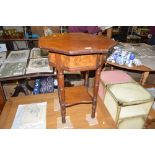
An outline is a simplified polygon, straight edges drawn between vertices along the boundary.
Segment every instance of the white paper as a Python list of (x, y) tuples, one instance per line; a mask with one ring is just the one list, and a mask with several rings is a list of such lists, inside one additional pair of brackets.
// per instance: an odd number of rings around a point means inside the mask
[(46, 127), (46, 116), (47, 102), (42, 102), (40, 103), (36, 103), (20, 105), (18, 106), (16, 114), (11, 128), (14, 129), (45, 129)]
[[(86, 121), (88, 122), (89, 126), (91, 126), (99, 124), (97, 118), (95, 117), (96, 118), (91, 118), (91, 114), (86, 114)], [(96, 113), (96, 115), (97, 115), (97, 114)]]
[(57, 120), (57, 128), (60, 129), (73, 129), (74, 128), (70, 118), (70, 116), (66, 116), (65, 119), (66, 117), (66, 123), (62, 123), (62, 117), (58, 117)]

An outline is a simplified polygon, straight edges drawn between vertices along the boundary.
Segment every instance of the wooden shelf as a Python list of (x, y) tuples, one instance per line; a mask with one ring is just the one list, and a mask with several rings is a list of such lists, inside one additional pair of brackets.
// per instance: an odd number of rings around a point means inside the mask
[(67, 107), (70, 106), (78, 104), (87, 103), (92, 103), (92, 97), (88, 92), (87, 87), (83, 86), (75, 86), (73, 87), (66, 87), (65, 90), (65, 102)]

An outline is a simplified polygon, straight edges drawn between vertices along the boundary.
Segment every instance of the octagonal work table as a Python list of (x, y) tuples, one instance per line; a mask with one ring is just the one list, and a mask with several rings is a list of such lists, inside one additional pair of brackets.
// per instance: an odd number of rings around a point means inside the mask
[[(65, 115), (66, 117), (66, 107), (68, 107), (79, 104), (83, 104), (92, 103), (92, 110), (91, 117), (94, 118), (95, 116), (96, 107), (97, 101), (97, 96), (99, 83), (99, 79), (101, 71), (102, 68), (106, 60), (106, 59), (109, 49), (116, 45), (118, 43), (106, 37), (89, 34), (83, 33), (65, 33), (63, 34), (54, 34), (50, 36), (45, 37), (41, 37), (39, 40), (39, 47), (43, 49), (46, 49), (49, 53), (48, 57), (49, 59), (49, 64), (55, 67), (57, 71), (58, 89), (59, 100), (61, 109), (62, 123), (66, 123)], [(89, 71), (91, 70), (95, 70), (95, 79), (94, 83), (93, 94), (92, 96), (89, 94), (86, 86), (67, 87), (66, 89), (64, 86), (64, 71), (74, 72), (77, 71)]]

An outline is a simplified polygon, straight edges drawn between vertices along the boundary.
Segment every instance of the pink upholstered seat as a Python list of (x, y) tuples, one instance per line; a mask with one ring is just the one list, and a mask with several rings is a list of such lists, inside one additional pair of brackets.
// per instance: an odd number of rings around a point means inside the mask
[(124, 83), (133, 81), (133, 79), (126, 73), (122, 71), (118, 70), (113, 70), (115, 71), (102, 71), (101, 74), (100, 78), (104, 83), (105, 85), (110, 84)]
[(101, 73), (100, 80), (99, 89), (98, 93), (102, 100), (103, 98), (104, 100), (104, 93), (105, 95), (104, 91), (104, 87), (109, 84), (125, 83), (130, 82), (134, 82), (134, 80), (126, 73), (122, 71), (118, 70), (113, 70), (115, 71), (102, 71)]

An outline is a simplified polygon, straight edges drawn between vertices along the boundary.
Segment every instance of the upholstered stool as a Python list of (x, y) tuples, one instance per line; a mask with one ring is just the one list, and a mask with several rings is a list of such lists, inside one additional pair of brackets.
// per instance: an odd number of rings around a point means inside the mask
[(102, 101), (104, 101), (105, 89), (108, 84), (114, 84), (121, 83), (134, 82), (134, 81), (128, 74), (123, 71), (117, 70), (113, 70), (115, 71), (103, 71), (101, 72), (100, 81), (98, 94), (100, 97)]
[(130, 82), (132, 83), (127, 83), (115, 84), (107, 85), (104, 99), (104, 103), (107, 109), (111, 115), (113, 119), (116, 123), (119, 129), (120, 128), (125, 128), (129, 129), (129, 128), (133, 129), (138, 128), (143, 128), (145, 123), (145, 121), (153, 103), (153, 98), (148, 91), (145, 90), (142, 86), (135, 82)]

